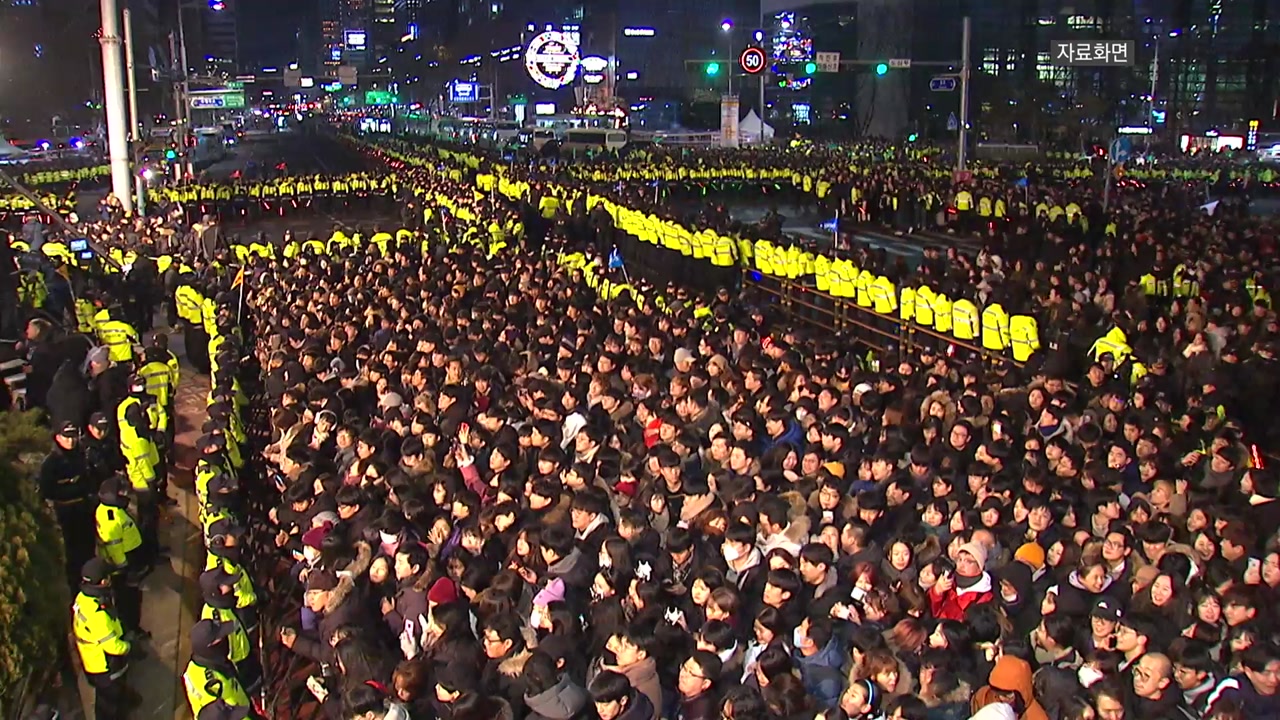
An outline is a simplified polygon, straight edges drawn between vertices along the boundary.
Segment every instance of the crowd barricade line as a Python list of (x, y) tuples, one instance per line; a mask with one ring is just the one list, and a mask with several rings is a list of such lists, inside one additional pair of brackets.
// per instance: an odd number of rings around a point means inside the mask
[(789, 320), (832, 332), (844, 332), (873, 350), (884, 352), (896, 346), (916, 352), (926, 346), (941, 350), (950, 344), (993, 366), (1022, 367), (1022, 363), (984, 348), (979, 344), (957, 338), (897, 317), (879, 314), (845, 298), (839, 298), (788, 279), (765, 276), (753, 280), (751, 270), (743, 270), (743, 283), (773, 298), (775, 307)]

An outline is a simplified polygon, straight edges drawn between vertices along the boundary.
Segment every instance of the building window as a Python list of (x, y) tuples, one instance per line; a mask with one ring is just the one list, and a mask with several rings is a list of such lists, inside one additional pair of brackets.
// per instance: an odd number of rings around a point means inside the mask
[(987, 74), (995, 76), (1000, 74), (1001, 65), (998, 59), (1000, 54), (997, 49), (988, 48), (983, 51), (982, 71)]
[(1074, 15), (1066, 17), (1066, 23), (1068, 27), (1075, 29), (1100, 29), (1102, 25), (1100, 18), (1083, 15)]

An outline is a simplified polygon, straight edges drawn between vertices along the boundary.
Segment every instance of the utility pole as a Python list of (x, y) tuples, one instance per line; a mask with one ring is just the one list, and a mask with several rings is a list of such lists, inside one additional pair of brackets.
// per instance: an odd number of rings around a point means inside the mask
[(120, 50), (121, 43), (117, 0), (100, 0), (102, 30), (101, 43), (104, 75), (104, 96), (107, 118), (108, 142), (113, 194), (118, 198), (125, 213), (132, 213), (133, 205), (127, 133), (123, 63)]
[[(183, 115), (183, 99), (177, 78), (178, 76), (171, 77), (175, 106), (175, 114), (173, 119), (175, 123), (181, 123)], [(168, 37), (170, 52), (170, 57), (175, 65), (178, 63), (179, 52), (177, 48), (177, 36), (175, 32), (170, 31)]]
[[(129, 138), (134, 154), (140, 149), (140, 121), (138, 107), (135, 58), (131, 17), (131, 11), (126, 8), (123, 12), (127, 88), (128, 92), (130, 129)], [(145, 182), (141, 175), (135, 173), (133, 177), (136, 195), (137, 212), (145, 215)]]
[[(767, 58), (773, 55), (771, 51), (766, 54), (766, 68), (762, 69), (758, 74), (759, 91), (758, 106), (759, 110), (760, 130), (759, 142), (764, 145), (765, 139), (766, 107), (765, 104), (765, 77), (768, 73), (767, 64), (768, 66)], [(763, 3), (761, 3), (758, 28), (763, 34), (760, 41), (762, 45), (769, 42), (769, 31), (765, 29), (765, 16), (763, 8)]]
[(960, 112), (958, 134), (957, 171), (964, 171), (966, 167), (967, 142), (969, 115), (969, 85), (971, 73), (970, 58), (971, 28), (971, 19), (967, 15), (963, 18), (962, 33), (962, 63), (960, 81)]
[(182, 125), (185, 133), (190, 121), (190, 109), (188, 104), (189, 92), (189, 68), (185, 33), (184, 10), (183, 2), (178, 3), (178, 57), (174, 59), (180, 61), (181, 65), (179, 77), (180, 81), (180, 99), (179, 103), (180, 113), (178, 119)]

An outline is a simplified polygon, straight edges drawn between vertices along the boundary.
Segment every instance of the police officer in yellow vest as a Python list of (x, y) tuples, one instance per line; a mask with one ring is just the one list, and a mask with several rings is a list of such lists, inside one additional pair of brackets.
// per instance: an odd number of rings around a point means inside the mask
[(981, 319), (982, 330), (981, 338), (983, 349), (997, 353), (1001, 353), (1010, 345), (1009, 316), (999, 302), (991, 302), (982, 310)]
[(256, 629), (258, 621), (257, 610), (257, 596), (251, 580), (242, 563), (241, 546), (244, 530), (229, 519), (224, 518), (211, 523), (208, 530), (207, 554), (205, 570), (218, 568), (235, 578), (234, 587), (238, 617), (245, 628), (251, 633)]
[(236, 670), (237, 678), (249, 694), (256, 693), (261, 686), (262, 668), (246, 628), (237, 614), (234, 587), (236, 578), (218, 567), (201, 573), (199, 580), (204, 606), (201, 612), (201, 619), (214, 620), (220, 623), (233, 625), (235, 629), (229, 638), (229, 658)]
[[(110, 359), (117, 363), (127, 363), (133, 360), (133, 346), (139, 342), (138, 332), (129, 324), (117, 318), (119, 312), (114, 310), (108, 312), (107, 318), (98, 320), (97, 329), (99, 339), (108, 349)], [(99, 313), (100, 319), (103, 313)]]
[(1040, 342), (1038, 332), (1038, 324), (1034, 316), (1023, 314), (1018, 314), (1011, 317), (1009, 321), (1010, 339), (1014, 360), (1018, 362), (1026, 362), (1036, 352), (1040, 350)]
[(230, 639), (239, 626), (235, 623), (221, 623), (213, 619), (202, 619), (194, 624), (191, 631), (191, 642), (192, 656), (182, 676), (192, 714), (198, 717), (202, 709), (219, 699), (231, 705), (250, 706), (250, 698), (238, 679), (235, 667), (230, 658)]
[(1133, 351), (1127, 342), (1127, 336), (1119, 327), (1112, 327), (1104, 336), (1095, 341), (1089, 352), (1090, 357), (1097, 361), (1105, 353), (1111, 353), (1115, 367), (1120, 367)]
[(117, 407), (117, 422), (121, 452), (125, 459), (127, 476), (138, 503), (138, 520), (148, 558), (153, 558), (159, 551), (158, 532), (160, 457), (156, 443), (158, 414), (154, 409), (154, 400), (148, 392), (145, 379), (136, 375), (130, 379), (129, 394)]
[(955, 301), (951, 309), (951, 317), (954, 337), (963, 341), (971, 341), (978, 337), (980, 329), (979, 321), (980, 321), (979, 313), (975, 304), (965, 297)]
[(112, 569), (102, 558), (91, 558), (82, 568), (80, 590), (72, 604), (74, 639), (86, 678), (95, 691), (94, 716), (97, 720), (120, 720), (124, 718), (131, 694), (127, 689), (124, 680), (132, 644), (127, 640), (114, 603), (111, 584), (113, 575)]
[(114, 476), (103, 481), (98, 491), (98, 505), (95, 511), (95, 524), (99, 557), (110, 565), (115, 574), (115, 596), (120, 618), (126, 629), (132, 633), (143, 634), (140, 627), (141, 605), (141, 593), (138, 585), (147, 568), (140, 531), (134, 519), (128, 511), (129, 499), (126, 494), (124, 478)]
[(208, 365), (206, 350), (209, 338), (205, 331), (203, 316), (205, 297), (194, 285), (194, 279), (184, 277), (185, 281), (176, 289), (174, 299), (178, 315), (182, 322), (184, 344), (189, 362), (199, 370), (207, 371)]

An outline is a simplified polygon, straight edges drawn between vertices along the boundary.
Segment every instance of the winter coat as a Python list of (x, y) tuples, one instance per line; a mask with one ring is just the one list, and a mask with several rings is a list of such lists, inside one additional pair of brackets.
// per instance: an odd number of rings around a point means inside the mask
[(978, 582), (967, 588), (962, 588), (957, 585), (944, 593), (939, 593), (934, 587), (929, 590), (928, 595), (933, 615), (936, 619), (948, 619), (963, 622), (965, 613), (970, 606), (982, 603), (991, 602), (994, 597), (992, 589), (993, 585), (990, 575), (984, 572)]
[(367, 627), (368, 613), (356, 596), (357, 592), (354, 582), (350, 577), (342, 576), (322, 611), (317, 631), (313, 632), (302, 632), (297, 635), (292, 649), (297, 654), (318, 662), (331, 663), (336, 659), (335, 651), (330, 639), (336, 631), (347, 626)]
[(481, 688), (485, 694), (502, 698), (506, 700), (514, 714), (523, 716), (525, 709), (524, 693), (525, 687), (522, 675), (525, 664), (532, 653), (526, 649), (504, 658), (496, 659), (487, 659), (482, 672)]
[(529, 712), (525, 720), (571, 720), (590, 714), (595, 709), (585, 710), (591, 701), (586, 689), (574, 683), (566, 674), (556, 685), (534, 696), (525, 696), (524, 700)]
[(651, 720), (659, 720), (663, 702), (663, 692), (657, 670), (656, 662), (651, 656), (646, 658), (620, 671), (629, 680), (633, 688), (647, 698), (651, 707)]
[(831, 708), (836, 706), (843, 688), (844, 675), (841, 671), (843, 656), (837, 638), (832, 637), (824, 647), (813, 655), (806, 657), (797, 650), (793, 655), (796, 666), (799, 670), (804, 689), (821, 708)]

